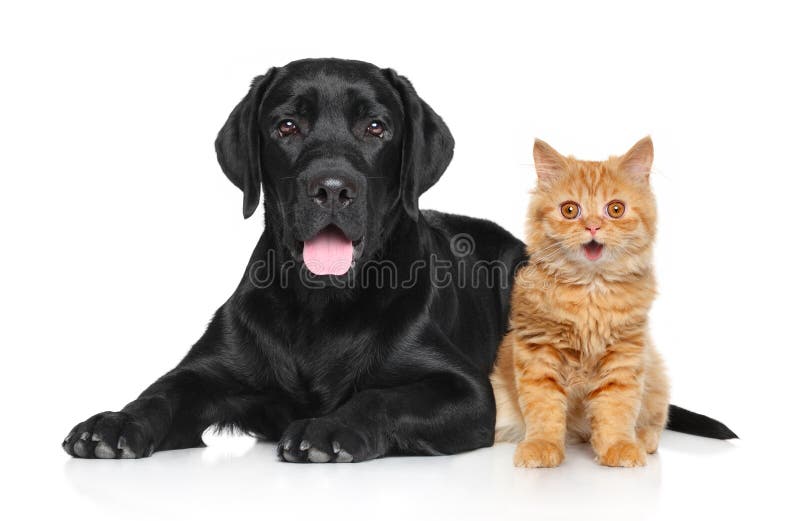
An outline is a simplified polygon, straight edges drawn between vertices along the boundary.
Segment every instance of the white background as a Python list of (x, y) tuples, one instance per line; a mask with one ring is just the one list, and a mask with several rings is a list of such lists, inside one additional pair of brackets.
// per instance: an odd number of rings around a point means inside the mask
[[(774, 4), (623, 3), (490, 2), (480, 7), (465, 3), (401, 2), (137, 3), (20, 2), (0, 8), (0, 169), (2, 416), (0, 468), (3, 518), (58, 517), (62, 519), (283, 517), (290, 519), (473, 517), (501, 520), (504, 512), (549, 518), (692, 519), (704, 514), (730, 518), (796, 517), (798, 322), (798, 143), (800, 139), (797, 14)], [(445, 119), (457, 140), (455, 159), (439, 184), (423, 197), (422, 206), (494, 219), (520, 236), (529, 189), (536, 181), (530, 153), (534, 137), (544, 138), (563, 153), (592, 160), (623, 152), (643, 135), (652, 134), (657, 151), (653, 184), (661, 211), (656, 263), (661, 292), (652, 314), (653, 334), (671, 370), (674, 402), (723, 420), (743, 438), (733, 444), (668, 433), (646, 469), (600, 469), (584, 446), (569, 451), (566, 465), (553, 471), (513, 469), (509, 445), (443, 458), (394, 458), (356, 465), (301, 466), (277, 463), (272, 446), (209, 436), (210, 448), (163, 453), (141, 461), (78, 461), (63, 454), (59, 443), (73, 425), (98, 411), (119, 408), (180, 359), (237, 283), (263, 225), (261, 217), (241, 220), (241, 194), (220, 172), (213, 149), (214, 136), (255, 75), (294, 59), (326, 56), (357, 58), (398, 69)]]

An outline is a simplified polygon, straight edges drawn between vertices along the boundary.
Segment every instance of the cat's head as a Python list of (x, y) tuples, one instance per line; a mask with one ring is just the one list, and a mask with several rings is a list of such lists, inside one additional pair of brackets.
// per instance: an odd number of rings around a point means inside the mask
[(540, 139), (535, 142), (533, 152), (538, 181), (529, 206), (527, 241), (532, 261), (543, 263), (561, 272), (577, 276), (594, 273), (622, 277), (629, 273), (640, 272), (649, 267), (656, 224), (656, 211), (654, 198), (648, 181), (653, 159), (653, 144), (648, 136), (636, 143), (625, 155), (602, 161), (585, 161), (563, 156)]

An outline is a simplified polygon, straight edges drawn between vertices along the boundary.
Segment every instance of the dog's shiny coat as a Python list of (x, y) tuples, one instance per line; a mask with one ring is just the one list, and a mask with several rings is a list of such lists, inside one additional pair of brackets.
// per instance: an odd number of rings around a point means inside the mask
[[(217, 152), (223, 171), (244, 193), (244, 216), (254, 213), (263, 189), (266, 227), (237, 289), (216, 313), (207, 330), (177, 367), (159, 379), (119, 412), (102, 412), (77, 425), (64, 442), (65, 451), (77, 457), (143, 457), (155, 451), (200, 446), (202, 432), (211, 425), (233, 426), (267, 440), (279, 440), (279, 456), (286, 461), (360, 461), (392, 454), (450, 454), (493, 444), (495, 409), (489, 378), (497, 347), (505, 331), (514, 266), (525, 259), (524, 244), (496, 225), (486, 221), (417, 210), (418, 196), (436, 182), (452, 158), (453, 138), (441, 118), (419, 98), (408, 81), (393, 71), (358, 62), (338, 60), (304, 60), (277, 68), (255, 79), (249, 93), (234, 110), (218, 137)], [(363, 241), (363, 252), (348, 273), (355, 282), (341, 287), (344, 277), (309, 277), (300, 260), (299, 244), (332, 223), (354, 241)], [(333, 213), (309, 200), (304, 187), (320, 171), (336, 173), (357, 185), (359, 196), (351, 205)], [(372, 259), (396, 270), (395, 281), (364, 280)], [(481, 260), (502, 264), (502, 269), (486, 269), (474, 280), (458, 281), (458, 269), (470, 274)], [(298, 133), (285, 137), (274, 129), (289, 117), (297, 124)], [(380, 138), (362, 132), (373, 119), (380, 120), (386, 130)], [(274, 272), (291, 265), (284, 285)], [(468, 248), (456, 249), (450, 241), (458, 234)], [(448, 273), (450, 283), (434, 283)]]

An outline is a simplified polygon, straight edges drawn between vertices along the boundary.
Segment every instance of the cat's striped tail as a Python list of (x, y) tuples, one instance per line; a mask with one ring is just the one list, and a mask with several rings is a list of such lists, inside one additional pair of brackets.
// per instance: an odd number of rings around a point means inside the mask
[(670, 430), (700, 436), (718, 439), (728, 439), (739, 438), (735, 433), (722, 423), (707, 416), (690, 411), (674, 405), (670, 405), (668, 422), (666, 428)]

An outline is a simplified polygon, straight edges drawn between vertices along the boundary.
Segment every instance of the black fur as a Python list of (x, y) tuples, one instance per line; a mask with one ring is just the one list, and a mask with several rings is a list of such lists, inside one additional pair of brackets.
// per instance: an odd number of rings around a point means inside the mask
[(667, 429), (679, 432), (723, 440), (738, 438), (738, 436), (730, 429), (720, 422), (701, 414), (695, 413), (674, 405), (670, 405)]
[[(201, 433), (209, 426), (235, 427), (265, 440), (278, 441), (278, 457), (290, 462), (360, 461), (392, 454), (449, 454), (492, 445), (495, 411), (489, 375), (506, 326), (511, 285), (516, 266), (525, 261), (524, 244), (496, 225), (487, 221), (418, 210), (418, 197), (438, 180), (453, 155), (453, 138), (441, 118), (417, 95), (408, 80), (387, 69), (360, 62), (327, 59), (296, 61), (257, 77), (220, 132), (215, 146), (223, 172), (242, 192), (245, 218), (254, 213), (263, 190), (266, 226), (235, 292), (217, 311), (205, 333), (178, 365), (120, 411), (100, 413), (77, 425), (62, 443), (72, 456), (109, 458), (149, 456), (153, 451), (201, 446)], [(333, 225), (357, 245), (358, 256), (345, 276), (312, 276), (302, 262), (302, 242)], [(348, 199), (340, 207), (322, 204), (312, 196), (321, 176), (335, 177), (347, 185)], [(295, 121), (299, 132), (289, 136), (277, 130), (286, 118)], [(364, 131), (375, 119), (386, 129), (380, 138)]]

